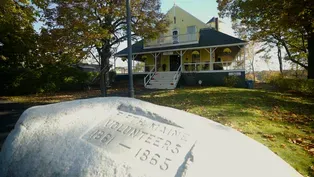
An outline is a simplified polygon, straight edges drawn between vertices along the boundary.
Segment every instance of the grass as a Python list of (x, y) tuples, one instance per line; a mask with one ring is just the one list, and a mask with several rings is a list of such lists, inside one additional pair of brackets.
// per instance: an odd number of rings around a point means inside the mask
[[(250, 90), (220, 87), (212, 88), (191, 88), (177, 89), (173, 91), (158, 91), (142, 94), (136, 97), (142, 100), (151, 102), (160, 105), (172, 107), (202, 116), (238, 130), (265, 145), (287, 162), (303, 175), (314, 177), (314, 98), (288, 93), (283, 93), (261, 89)], [(36, 95), (5, 97), (0, 97), (0, 99), (5, 100), (33, 105), (59, 102), (83, 98), (95, 97), (100, 95), (100, 91), (84, 91), (86, 92), (63, 93), (59, 93), (52, 95)], [(109, 92), (114, 92), (114, 89)]]
[(160, 91), (144, 95), (138, 97), (140, 99), (161, 105), (175, 108), (199, 115), (218, 122), (238, 130), (250, 137), (260, 142), (268, 147), (296, 169), (298, 171), (305, 176), (314, 176), (314, 98), (304, 97), (286, 93), (273, 92), (269, 92), (265, 90), (253, 90), (217, 87), (215, 88), (191, 88), (177, 89), (173, 91)]
[(17, 103), (21, 103), (29, 105), (48, 104), (61, 102), (62, 101), (68, 101), (85, 98), (96, 97), (100, 95), (100, 91), (98, 90), (89, 90), (91, 91), (71, 92), (63, 92), (51, 94), (35, 94), (19, 96), (0, 96), (0, 100), (3, 100)]

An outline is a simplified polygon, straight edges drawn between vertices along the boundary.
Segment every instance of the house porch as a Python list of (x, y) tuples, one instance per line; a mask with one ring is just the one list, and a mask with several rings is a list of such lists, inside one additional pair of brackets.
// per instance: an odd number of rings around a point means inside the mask
[[(213, 72), (236, 71), (245, 71), (245, 55), (244, 46), (235, 45), (233, 46), (227, 46), (207, 48), (195, 49), (187, 49), (167, 51), (160, 51), (133, 55), (133, 73), (136, 74), (146, 73), (147, 74), (154, 70), (157, 72), (173, 72), (177, 71), (180, 67), (182, 73), (198, 72), (200, 73)], [(127, 74), (126, 70), (116, 72), (122, 74)]]

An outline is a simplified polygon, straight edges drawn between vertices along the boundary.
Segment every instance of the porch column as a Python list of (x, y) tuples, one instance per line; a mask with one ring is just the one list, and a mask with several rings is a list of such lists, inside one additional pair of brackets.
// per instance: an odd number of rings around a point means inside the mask
[(214, 49), (210, 48), (210, 70), (214, 70), (213, 65), (213, 50)]
[(183, 57), (187, 50), (183, 51), (182, 50), (179, 52), (175, 52), (180, 56), (181, 66), (181, 71), (185, 71), (184, 70)]
[(181, 67), (181, 71), (184, 71), (183, 60), (183, 53), (181, 49), (180, 53), (180, 57)]
[(154, 56), (155, 62), (155, 71), (157, 71), (157, 54), (155, 52)]
[(138, 56), (136, 55), (132, 55), (133, 64), (132, 65), (132, 72), (134, 70), (135, 66), (135, 58)]
[(159, 53), (152, 53), (154, 54), (150, 54), (154, 57), (155, 63), (155, 69), (157, 72), (157, 57), (161, 54)]

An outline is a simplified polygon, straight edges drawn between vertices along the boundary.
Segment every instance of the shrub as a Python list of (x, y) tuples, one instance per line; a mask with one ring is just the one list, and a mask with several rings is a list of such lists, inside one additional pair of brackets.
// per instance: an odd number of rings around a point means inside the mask
[(314, 95), (314, 80), (312, 79), (303, 79), (291, 78), (287, 78), (279, 76), (275, 76), (277, 77), (272, 77), (269, 82), (271, 85), (278, 89), (282, 91), (291, 91), (299, 93), (307, 94), (308, 95)]
[(3, 86), (0, 90), (2, 95), (20, 95), (25, 94), (36, 93), (55, 92), (60, 91), (81, 90), (85, 88), (89, 78), (89, 74), (71, 66), (59, 65), (57, 66), (46, 66), (38, 69), (34, 69), (16, 68), (15, 69), (9, 68), (3, 70), (0, 75), (1, 84)]
[(236, 76), (228, 76), (224, 78), (224, 82), (225, 86), (230, 87), (234, 87), (238, 84), (239, 80), (240, 79)]
[(281, 72), (271, 71), (269, 71), (265, 72), (265, 70), (262, 74), (261, 78), (262, 82), (268, 83), (274, 78), (283, 76), (279, 73)]

